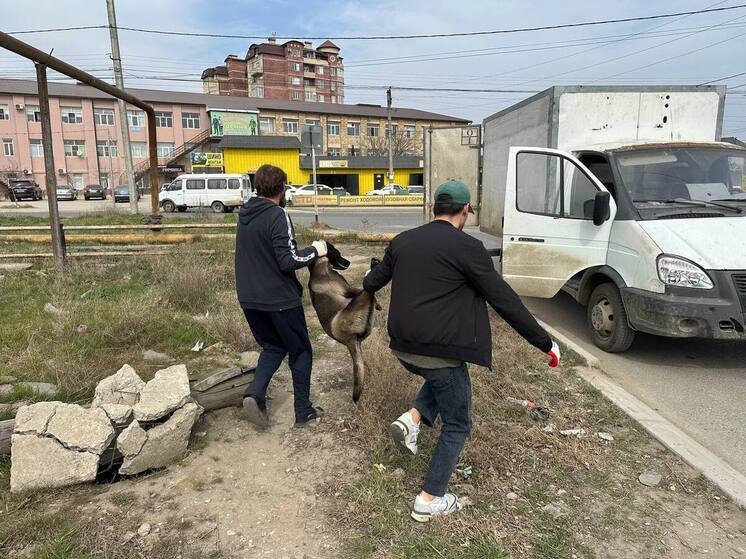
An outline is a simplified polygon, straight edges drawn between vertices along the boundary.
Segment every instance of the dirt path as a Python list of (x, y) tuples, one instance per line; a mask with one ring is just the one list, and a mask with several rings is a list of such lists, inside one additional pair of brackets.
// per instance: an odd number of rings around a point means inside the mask
[(322, 335), (313, 345), (322, 349), (322, 356), (315, 357), (312, 400), (330, 412), (320, 424), (304, 429), (293, 429), (292, 388), (289, 371), (285, 365), (277, 373), (270, 387), (272, 425), (267, 430), (259, 430), (242, 419), (237, 409), (225, 409), (207, 414), (196, 428), (197, 443), (186, 459), (162, 472), (116, 483), (93, 502), (94, 508), (116, 516), (124, 515), (128, 520), (122, 538), (127, 539), (143, 522), (151, 525), (151, 535), (133, 537), (144, 550), (160, 545), (175, 546), (186, 552), (219, 553), (220, 557), (263, 558), (328, 558), (337, 555), (339, 548), (338, 534), (323, 512), (328, 507), (323, 492), (339, 476), (344, 476), (358, 460), (357, 452), (342, 445), (338, 432), (343, 429), (343, 417), (352, 413), (350, 360), (345, 349)]

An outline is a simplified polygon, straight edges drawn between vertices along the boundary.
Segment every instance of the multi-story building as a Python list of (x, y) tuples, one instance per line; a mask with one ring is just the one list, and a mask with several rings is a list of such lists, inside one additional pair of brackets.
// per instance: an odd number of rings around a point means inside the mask
[(267, 43), (251, 44), (244, 59), (232, 54), (227, 57), (224, 65), (206, 69), (202, 72), (203, 92), (212, 94), (283, 100), (344, 104), (344, 69), (339, 47), (330, 41), (325, 41), (315, 49), (312, 43), (292, 40), (278, 45), (274, 38), (269, 38)]
[[(310, 173), (300, 151), (301, 130), (308, 125), (318, 125), (323, 131), (323, 144), (319, 159), (336, 160), (335, 169), (366, 168), (380, 174), (379, 163), (386, 151), (387, 110), (382, 106), (365, 104), (353, 105), (301, 102), (156, 90), (128, 89), (130, 93), (153, 105), (156, 112), (156, 132), (161, 182), (166, 183), (178, 173), (192, 170), (190, 152), (221, 153), (231, 137), (271, 136), (282, 145), (290, 145), (293, 150), (294, 183), (307, 180)], [(54, 157), (58, 183), (67, 183), (79, 188), (86, 184), (95, 183), (111, 186), (124, 183), (124, 161), (117, 101), (105, 93), (81, 84), (49, 83)], [(36, 81), (0, 79), (0, 178), (32, 177), (41, 185), (46, 184)], [(467, 125), (468, 120), (415, 109), (394, 108), (392, 112), (393, 136), (396, 140), (396, 160), (409, 169), (413, 161), (419, 163), (424, 131), (428, 126)], [(148, 155), (146, 113), (129, 106), (127, 112), (135, 169), (147, 180)], [(255, 169), (257, 158), (265, 157), (264, 163), (286, 164), (274, 157), (276, 151), (257, 152), (267, 146), (240, 141), (231, 144), (234, 149), (240, 148), (242, 156), (252, 153), (254, 158), (231, 163), (231, 169), (244, 164), (240, 171), (251, 174)], [(364, 180), (358, 183), (361, 193), (372, 188)], [(222, 168), (201, 170), (219, 172)]]

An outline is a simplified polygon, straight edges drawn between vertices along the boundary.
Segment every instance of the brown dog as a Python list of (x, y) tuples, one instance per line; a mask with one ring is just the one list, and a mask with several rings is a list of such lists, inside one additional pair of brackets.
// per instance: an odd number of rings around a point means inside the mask
[(380, 309), (373, 294), (351, 286), (343, 276), (332, 267), (331, 257), (337, 267), (345, 269), (350, 263), (342, 258), (333, 246), (329, 244), (329, 257), (317, 258), (310, 267), (309, 289), (311, 300), (324, 331), (333, 339), (346, 346), (350, 353), (353, 364), (353, 401), (357, 402), (362, 394), (365, 372), (361, 346), (361, 342), (370, 334), (371, 330), (374, 307)]

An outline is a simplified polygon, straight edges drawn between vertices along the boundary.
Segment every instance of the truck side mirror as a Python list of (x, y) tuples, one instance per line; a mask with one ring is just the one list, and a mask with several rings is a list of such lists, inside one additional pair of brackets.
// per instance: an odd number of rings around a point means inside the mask
[(595, 195), (593, 213), (593, 221), (594, 225), (599, 226), (609, 219), (610, 211), (610, 193), (607, 191), (598, 191)]

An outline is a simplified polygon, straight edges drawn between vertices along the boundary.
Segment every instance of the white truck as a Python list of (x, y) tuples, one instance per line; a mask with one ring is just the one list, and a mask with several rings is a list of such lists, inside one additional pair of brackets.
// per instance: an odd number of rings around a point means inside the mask
[(503, 277), (522, 296), (550, 298), (563, 289), (587, 308), (587, 324), (595, 345), (611, 353), (628, 350), (637, 331), (672, 337), (699, 337), (719, 339), (746, 339), (746, 149), (720, 141), (725, 91), (721, 86), (602, 87), (553, 87), (484, 120), (480, 228), (501, 238), (500, 264)]

